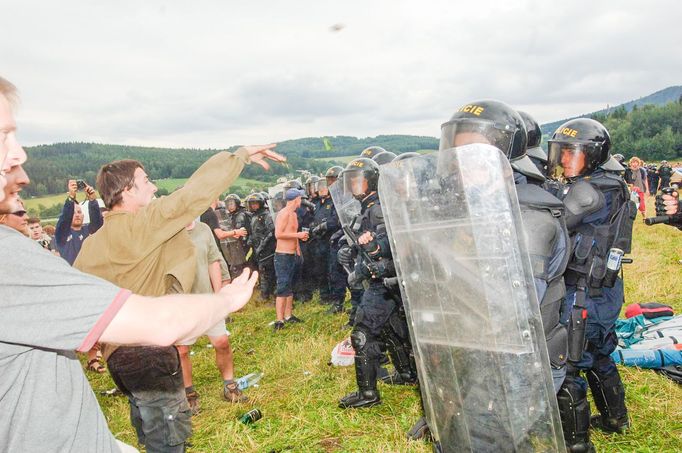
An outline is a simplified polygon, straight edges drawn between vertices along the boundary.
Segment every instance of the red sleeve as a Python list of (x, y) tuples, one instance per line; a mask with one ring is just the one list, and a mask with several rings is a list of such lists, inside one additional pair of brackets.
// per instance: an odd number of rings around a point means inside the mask
[(98, 340), (106, 328), (118, 312), (125, 302), (132, 294), (130, 290), (121, 289), (117, 294), (111, 303), (97, 321), (93, 327), (88, 333), (83, 341), (76, 351), (80, 352), (86, 352), (90, 350)]

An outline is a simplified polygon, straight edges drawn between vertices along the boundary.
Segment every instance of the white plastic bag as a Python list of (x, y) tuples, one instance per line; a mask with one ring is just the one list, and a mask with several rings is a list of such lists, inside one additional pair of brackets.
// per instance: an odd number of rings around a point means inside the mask
[(331, 353), (331, 364), (337, 366), (349, 366), (354, 364), (355, 352), (351, 344), (350, 337), (345, 339), (336, 345), (333, 349)]

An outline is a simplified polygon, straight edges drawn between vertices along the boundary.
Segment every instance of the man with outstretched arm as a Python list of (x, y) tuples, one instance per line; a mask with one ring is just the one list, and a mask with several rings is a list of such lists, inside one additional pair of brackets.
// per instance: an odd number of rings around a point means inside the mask
[[(281, 161), (282, 157), (272, 151), (275, 145), (241, 147), (235, 153), (221, 152), (208, 159), (187, 181), (184, 186), (166, 197), (154, 199), (157, 188), (150, 180), (142, 164), (134, 160), (122, 160), (103, 165), (97, 176), (97, 188), (109, 212), (102, 228), (85, 240), (74, 267), (146, 296), (158, 296), (174, 293), (190, 293), (196, 274), (196, 250), (185, 227), (204, 212), (216, 198), (232, 184), (247, 163), (255, 162), (268, 169), (266, 158)], [(118, 388), (129, 398), (131, 421), (136, 430), (139, 443), (145, 446), (148, 453), (162, 452), (167, 453), (184, 452), (186, 441), (191, 434), (191, 414), (180, 369), (181, 365), (177, 349), (173, 346), (163, 347), (121, 347), (105, 344), (102, 350), (109, 371)]]
[[(4, 226), (0, 228), (0, 335), (0, 451), (130, 452), (136, 449), (114, 440), (74, 351), (88, 351), (96, 341), (125, 345), (149, 345), (166, 346), (197, 336), (232, 312), (244, 306), (251, 296), (258, 275), (245, 273), (215, 295), (175, 295), (156, 298), (139, 296), (103, 280), (80, 272), (61, 259), (45, 252), (31, 240)], [(18, 193), (30, 182), (22, 167), (27, 157), (17, 140), (13, 110), (17, 99), (16, 88), (0, 76), (0, 214), (15, 212), (20, 207)], [(41, 275), (40, 284), (36, 284), (35, 275)]]

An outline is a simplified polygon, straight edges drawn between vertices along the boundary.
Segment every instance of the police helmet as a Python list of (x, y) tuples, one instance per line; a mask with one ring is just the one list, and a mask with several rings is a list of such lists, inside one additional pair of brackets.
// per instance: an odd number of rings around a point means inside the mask
[(233, 193), (228, 195), (224, 198), (226, 205), (231, 201), (235, 203), (237, 207), (241, 207), (241, 201), (240, 197), (236, 194)]
[(367, 148), (366, 148), (360, 153), (360, 157), (371, 159), (378, 154), (382, 152), (386, 152), (387, 151), (383, 148), (378, 146), (371, 146)]
[[(265, 200), (261, 193), (255, 193), (246, 197), (245, 202), (250, 211), (256, 211), (263, 208), (265, 205)], [(258, 207), (255, 209), (252, 208), (252, 203), (258, 203)]]
[(609, 152), (611, 144), (610, 136), (606, 128), (600, 123), (592, 119), (580, 118), (567, 121), (557, 129), (548, 143), (548, 173), (555, 178), (573, 178), (590, 174), (608, 161), (610, 156)]
[(523, 119), (518, 112), (503, 102), (492, 100), (483, 100), (466, 104), (453, 114), (450, 120), (441, 126), (440, 150), (442, 150), (474, 143), (485, 143), (497, 147), (508, 159), (515, 170), (529, 177), (540, 180), (545, 180), (544, 176), (526, 155), (527, 133)]
[(326, 171), (325, 176), (327, 178), (333, 177), (334, 178), (338, 178), (340, 174), (343, 170), (343, 167), (341, 166), (336, 165), (331, 167)]
[(303, 187), (300, 181), (296, 179), (294, 179), (288, 181), (284, 183), (284, 189), (285, 191), (292, 188), (299, 190), (303, 190)]
[(306, 194), (310, 197), (312, 197), (317, 194), (317, 183), (318, 183), (320, 179), (318, 176), (312, 175), (314, 176), (311, 176), (306, 180), (305, 187)]
[(372, 159), (374, 161), (380, 166), (384, 164), (392, 162), (396, 157), (396, 154), (392, 152), (386, 151), (385, 151), (375, 155)]
[(518, 111), (524, 122), (527, 133), (527, 147), (526, 154), (532, 159), (536, 159), (546, 164), (547, 160), (547, 153), (541, 148), (542, 132), (540, 126), (534, 118), (524, 111)]
[(266, 203), (270, 198), (269, 193), (265, 191), (261, 191), (263, 192), (259, 192), (260, 194), (263, 198)]
[(372, 192), (376, 191), (378, 187), (379, 171), (379, 167), (376, 162), (368, 158), (361, 157), (355, 159), (348, 163), (342, 174), (344, 186), (356, 199), (361, 200), (365, 198)]
[(408, 159), (414, 157), (419, 157), (420, 155), (419, 153), (413, 152), (407, 152), (405, 153), (400, 154), (393, 160), (396, 161), (400, 161)]
[(623, 155), (619, 153), (617, 153), (612, 156), (618, 163), (622, 165), (624, 163), (625, 159)]
[(325, 179), (328, 187), (335, 183), (343, 170), (343, 167), (336, 165), (338, 166), (333, 166), (328, 169), (325, 174)]

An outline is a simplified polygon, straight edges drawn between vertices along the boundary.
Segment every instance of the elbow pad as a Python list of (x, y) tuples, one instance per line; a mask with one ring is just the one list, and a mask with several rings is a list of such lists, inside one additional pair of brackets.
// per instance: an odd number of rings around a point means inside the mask
[(605, 199), (603, 194), (586, 181), (579, 181), (572, 185), (563, 200), (566, 210), (566, 215), (565, 215), (567, 227), (570, 229), (576, 226), (587, 216), (601, 209), (605, 206)]

